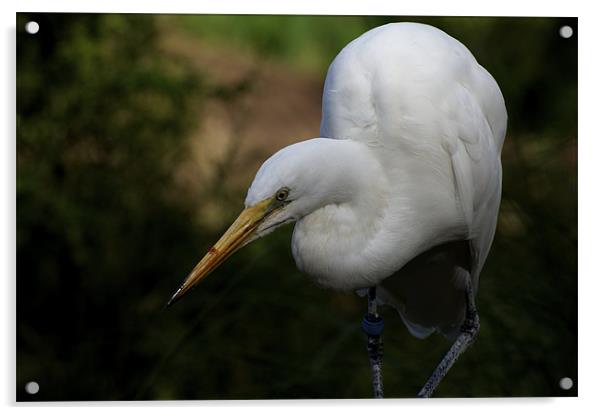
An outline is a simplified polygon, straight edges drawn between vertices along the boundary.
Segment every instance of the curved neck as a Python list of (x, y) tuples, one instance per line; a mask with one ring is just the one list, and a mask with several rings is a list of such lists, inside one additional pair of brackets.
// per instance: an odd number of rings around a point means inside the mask
[(310, 183), (319, 183), (311, 195), (303, 200), (304, 205), (296, 206), (298, 213), (292, 243), (293, 255), (299, 268), (317, 279), (319, 283), (338, 289), (355, 289), (359, 286), (370, 286), (369, 282), (363, 277), (372, 273), (365, 271), (357, 264), (369, 256), (374, 242), (379, 239), (386, 225), (390, 207), (390, 185), (380, 163), (363, 143), (348, 140), (318, 139), (320, 150), (311, 171), (306, 172)]
[(364, 144), (349, 140), (341, 140), (318, 138), (299, 143), (300, 147), (304, 147), (300, 157), (312, 158), (303, 163), (306, 167), (301, 173), (304, 177), (304, 188), (298, 190), (304, 195), (290, 207), (295, 211), (296, 220), (300, 220), (325, 207), (351, 205), (357, 214), (363, 217), (373, 216), (384, 209), (387, 197), (386, 193), (387, 181), (381, 165)]
[(299, 268), (316, 279), (318, 283), (336, 289), (346, 290), (364, 288), (376, 285), (399, 269), (415, 256), (433, 244), (445, 242), (445, 238), (461, 231), (446, 228), (450, 224), (457, 222), (455, 200), (444, 193), (431, 179), (427, 171), (417, 178), (404, 169), (413, 169), (412, 164), (401, 160), (397, 172), (384, 171), (381, 163), (365, 144), (343, 140), (324, 140), (332, 143), (324, 143), (320, 157), (323, 162), (314, 164), (314, 169), (307, 173), (313, 182), (320, 182), (320, 186), (314, 186), (316, 194), (312, 195), (307, 206), (300, 206), (292, 242), (293, 255)]

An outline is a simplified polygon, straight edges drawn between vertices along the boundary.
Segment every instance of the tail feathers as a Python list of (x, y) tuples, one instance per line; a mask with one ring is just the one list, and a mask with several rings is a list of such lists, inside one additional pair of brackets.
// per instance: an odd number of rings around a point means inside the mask
[(451, 340), (456, 338), (464, 321), (466, 312), (466, 301), (465, 292), (467, 284), (471, 277), (470, 271), (470, 254), (468, 241), (456, 241), (437, 246), (421, 254), (409, 262), (395, 274), (383, 280), (377, 288), (377, 298), (380, 303), (392, 306), (397, 310), (401, 318), (411, 334), (419, 338), (425, 338), (434, 332), (438, 332)]
[[(404, 314), (404, 310), (405, 306), (398, 299), (392, 295), (382, 286), (377, 286), (376, 297), (378, 306), (386, 305), (395, 308), (398, 312), (403, 322), (411, 334), (416, 337), (422, 339), (426, 338), (436, 331), (436, 327), (424, 327), (419, 324), (411, 322)], [(360, 289), (355, 292), (361, 297), (365, 297), (368, 293), (368, 289)]]
[[(464, 302), (458, 303), (455, 307), (449, 308), (449, 306), (444, 307), (441, 311), (445, 310), (445, 318), (441, 318), (441, 313), (439, 320), (434, 320), (428, 314), (415, 309), (411, 313), (401, 299), (393, 294), (383, 286), (379, 285), (376, 292), (376, 297), (378, 305), (386, 305), (395, 308), (407, 329), (414, 336), (421, 339), (425, 339), (435, 332), (439, 333), (451, 341), (455, 340), (459, 334), (460, 328), (465, 316), (465, 306)], [(456, 292), (463, 292), (465, 285), (466, 279), (471, 277), (464, 269), (458, 269), (451, 281), (451, 286), (455, 288)], [(368, 289), (356, 290), (359, 296), (363, 297), (367, 295)], [(442, 304), (433, 304), (432, 307), (436, 309)], [(430, 325), (426, 322), (435, 323)]]
[(460, 325), (453, 324), (449, 325), (431, 326), (425, 326), (412, 320), (405, 311), (405, 305), (398, 300), (382, 286), (378, 286), (377, 289), (377, 299), (381, 305), (382, 304), (390, 306), (396, 309), (400, 317), (410, 333), (415, 337), (421, 339), (425, 339), (435, 332), (437, 332), (441, 334), (449, 340), (453, 340), (458, 336)]

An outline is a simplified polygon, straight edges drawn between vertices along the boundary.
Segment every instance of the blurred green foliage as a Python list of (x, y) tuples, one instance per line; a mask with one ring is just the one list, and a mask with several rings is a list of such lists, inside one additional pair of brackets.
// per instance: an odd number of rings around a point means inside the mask
[(242, 51), (288, 62), (297, 70), (306, 71), (323, 78), (330, 63), (343, 46), (371, 28), (398, 21), (410, 21), (434, 25), (464, 43), (482, 65), (494, 76), (501, 88), (507, 101), (514, 104), (508, 107), (510, 132), (536, 131), (564, 135), (577, 130), (576, 104), (577, 53), (576, 42), (577, 32), (571, 39), (564, 40), (558, 35), (559, 28), (566, 24), (576, 27), (577, 19), (573, 18), (434, 17), (356, 16), (310, 16), (262, 15), (258, 16), (234, 15), (182, 15), (173, 17), (179, 25), (194, 35), (213, 42), (224, 42), (237, 47)]
[(156, 35), (152, 17), (107, 15), (18, 15), (18, 28), (23, 28), (26, 21), (36, 19), (42, 30), (34, 36), (18, 31), (17, 201), (18, 333), (17, 337), (19, 378), (37, 378), (43, 386), (41, 395), (51, 399), (121, 399), (134, 396), (114, 388), (117, 376), (128, 382), (129, 365), (144, 364), (144, 349), (139, 356), (128, 352), (146, 335), (138, 322), (147, 318), (148, 297), (156, 294), (157, 277), (170, 275), (175, 269), (185, 274), (187, 258), (195, 255), (199, 240), (190, 220), (190, 206), (170, 194), (171, 168), (182, 156), (184, 133), (190, 128), (195, 92), (201, 82), (184, 66), (160, 56), (155, 46)]
[[(435, 25), (462, 41), (496, 78), (506, 98), (510, 126), (504, 153), (504, 194), (497, 237), (481, 278), (478, 302), (483, 327), (477, 341), (452, 370), (437, 392), (437, 396), (520, 396), (575, 395), (577, 389), (562, 391), (557, 382), (566, 375), (577, 381), (576, 142), (577, 38), (561, 39), (557, 29), (569, 23), (577, 34), (577, 19), (521, 18), (430, 18), (298, 16), (169, 16), (164, 26), (152, 15), (18, 14), (17, 43), (17, 400), (353, 398), (370, 397), (370, 376), (363, 333), (358, 329), (365, 302), (351, 294), (332, 293), (313, 286), (295, 268), (289, 246), (291, 228), (282, 229), (240, 251), (190, 296), (170, 310), (161, 309), (166, 299), (220, 232), (203, 228), (194, 217), (215, 189), (196, 200), (173, 182), (174, 169), (187, 153), (186, 138), (197, 123), (198, 109), (211, 94), (227, 101), (246, 89), (208, 84), (202, 73), (158, 47), (159, 31), (182, 27), (192, 37), (245, 49), (250, 53), (286, 63), (292, 72), (305, 71), (321, 79), (329, 62), (348, 41), (374, 26), (397, 20), (421, 21)], [(392, 310), (386, 310), (384, 379), (386, 397), (414, 397), (449, 345), (440, 335), (421, 341), (410, 336)], [(41, 32), (33, 37), (22, 30), (27, 20), (38, 20)], [(30, 379), (40, 383), (40, 393), (29, 397), (23, 387)], [(233, 214), (241, 204), (224, 206), (225, 215)], [(231, 199), (243, 200), (243, 189)]]

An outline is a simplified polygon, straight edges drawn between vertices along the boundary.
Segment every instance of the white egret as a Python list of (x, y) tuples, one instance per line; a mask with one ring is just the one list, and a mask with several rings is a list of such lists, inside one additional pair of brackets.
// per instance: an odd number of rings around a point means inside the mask
[[(507, 115), (502, 94), (495, 80), (476, 60), (465, 46), (439, 29), (424, 24), (394, 23), (370, 30), (347, 45), (332, 62), (324, 84), (320, 137), (296, 143), (277, 152), (261, 166), (248, 191), (243, 212), (194, 269), (171, 299), (170, 304), (180, 298), (239, 248), (287, 223), (296, 222), (292, 239), (292, 251), (297, 266), (321, 285), (337, 290), (370, 291), (370, 314), (377, 316), (375, 301), (395, 307), (411, 334), (422, 339), (437, 331), (455, 342), (418, 396), (428, 397), (461, 353), (472, 343), (479, 329), (475, 298), (479, 277), (494, 237), (501, 194), (502, 171), (500, 157), (506, 129)], [(374, 368), (376, 382), (380, 376), (379, 367)], [(375, 396), (382, 395), (375, 385)]]

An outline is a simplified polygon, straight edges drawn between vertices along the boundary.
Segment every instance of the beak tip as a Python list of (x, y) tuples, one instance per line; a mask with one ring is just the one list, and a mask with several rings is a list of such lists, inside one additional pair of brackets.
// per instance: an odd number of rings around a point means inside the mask
[(164, 307), (165, 309), (169, 308), (179, 300), (181, 296), (182, 288), (179, 288), (173, 295), (169, 300)]
[(165, 309), (169, 308), (188, 292), (195, 287), (198, 282), (220, 265), (227, 257), (249, 242), (249, 238), (260, 223), (270, 211), (268, 210), (273, 200), (267, 199), (253, 206), (245, 209), (239, 216), (226, 232), (201, 260), (182, 284), (165, 305)]

